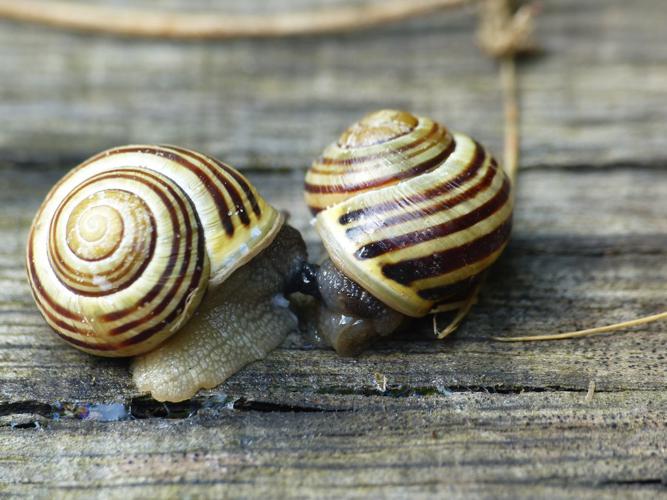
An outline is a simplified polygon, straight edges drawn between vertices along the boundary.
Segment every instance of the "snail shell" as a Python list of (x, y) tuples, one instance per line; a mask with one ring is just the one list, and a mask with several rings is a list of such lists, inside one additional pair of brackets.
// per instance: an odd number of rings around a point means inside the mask
[(511, 183), (492, 156), (478, 143), (466, 135), (450, 133), (448, 129), (428, 118), (398, 111), (382, 110), (368, 115), (347, 129), (336, 142), (330, 145), (308, 171), (305, 184), (305, 200), (316, 217), (316, 228), (335, 266), (386, 305), (408, 316), (420, 317), (437, 310), (451, 309), (478, 278), (499, 256), (509, 240), (512, 215)]
[(208, 156), (179, 147), (136, 145), (111, 149), (95, 156), (75, 168), (50, 191), (33, 221), (27, 245), (27, 268), (33, 296), (43, 316), (59, 336), (78, 349), (100, 356), (132, 356), (150, 351), (181, 328), (200, 303), (207, 289), (215, 287), (270, 244), (283, 226), (283, 216), (264, 201), (246, 179), (234, 169)]

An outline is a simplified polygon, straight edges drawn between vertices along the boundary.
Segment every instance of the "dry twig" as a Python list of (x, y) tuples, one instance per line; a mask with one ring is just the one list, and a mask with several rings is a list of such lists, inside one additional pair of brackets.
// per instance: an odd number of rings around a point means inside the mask
[[(480, 47), (486, 54), (500, 62), (500, 78), (503, 98), (504, 118), (504, 167), (513, 185), (512, 196), (516, 194), (516, 179), (518, 170), (520, 146), (518, 92), (515, 58), (520, 53), (536, 51), (536, 45), (533, 39), (535, 8), (531, 5), (526, 5), (513, 14), (510, 0), (486, 0), (480, 4), (480, 22), (477, 35)], [(437, 331), (435, 317), (433, 322), (434, 332), (437, 338), (442, 339), (449, 335), (458, 327), (468, 314), (476, 300), (481, 287), (481, 283), (472, 292), (465, 304), (443, 330)]]
[(658, 314), (648, 316), (614, 324), (593, 328), (563, 333), (548, 335), (510, 337), (491, 337), (495, 340), (506, 342), (527, 341), (538, 341), (559, 340), (576, 338), (589, 336), (598, 334), (615, 332), (619, 330), (667, 319), (667, 312), (663, 312)]
[[(534, 26), (532, 22), (537, 9), (532, 5), (524, 5), (515, 14), (511, 13), (511, 0), (486, 0), (482, 5), (480, 28), (478, 32), (478, 40), (482, 49), (491, 56), (500, 59), (500, 74), (503, 91), (504, 111), (504, 146), (505, 168), (514, 186), (513, 191), (516, 195), (516, 179), (518, 170), (520, 141), (519, 136), (519, 111), (517, 95), (518, 90), (514, 57), (519, 53), (536, 51), (537, 47), (533, 39)], [(506, 342), (523, 341), (539, 341), (568, 339), (613, 332), (623, 329), (662, 320), (667, 318), (667, 312), (653, 315), (601, 327), (550, 335), (513, 337), (493, 337), (494, 339)]]
[(465, 318), (477, 300), (478, 293), (483, 283), (483, 278), (477, 285), (462, 305), (458, 310), (455, 316), (446, 327), (438, 332), (437, 323), (437, 314), (433, 314), (433, 327), (434, 333), (439, 340), (442, 340), (454, 332)]
[(92, 5), (62, 1), (28, 0), (0, 0), (0, 18), (46, 25), (58, 28), (95, 33), (102, 33), (122, 36), (176, 39), (224, 39), (246, 37), (280, 37), (348, 31), (395, 22), (446, 8), (461, 7), (471, 0), (386, 0), (355, 7), (339, 7), (303, 12), (297, 12), (269, 15), (234, 15), (215, 12), (200, 13), (174, 12), (112, 6)]

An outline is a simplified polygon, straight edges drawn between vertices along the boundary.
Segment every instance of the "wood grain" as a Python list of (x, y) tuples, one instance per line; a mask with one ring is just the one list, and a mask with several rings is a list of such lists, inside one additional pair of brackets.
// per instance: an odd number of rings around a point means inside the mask
[[(540, 344), (502, 344), (488, 340), (494, 334), (544, 333), (622, 319), (664, 308), (667, 236), (667, 206), (646, 201), (667, 197), (667, 170), (619, 167), (611, 169), (535, 169), (522, 174), (515, 237), (507, 253), (495, 267), (479, 303), (458, 333), (443, 343), (429, 339), (429, 321), (355, 359), (342, 359), (328, 349), (314, 348), (296, 334), (265, 360), (247, 367), (223, 385), (182, 404), (162, 405), (135, 392), (124, 361), (98, 359), (75, 351), (51, 335), (31, 301), (23, 273), (23, 242), (27, 227), (41, 197), (63, 171), (59, 169), (5, 169), (0, 172), (0, 195), (5, 213), (0, 222), (0, 470), (0, 493), (85, 496), (102, 493), (111, 497), (203, 495), (325, 497), (373, 495), (397, 498), (447, 494), (452, 496), (651, 497), (664, 491), (667, 479), (665, 437), (667, 378), (664, 323), (616, 336)], [(303, 205), (294, 205), (296, 174), (250, 172), (251, 179), (277, 206), (291, 209), (291, 222), (305, 233), (313, 257), (320, 252)], [(96, 421), (99, 403), (114, 403), (126, 413), (120, 422)], [(586, 396), (591, 381), (596, 385), (591, 399)], [(596, 189), (603, 176), (605, 190)]]
[[(474, 45), (475, 17), (470, 9), (443, 12), (400, 24), (348, 34), (269, 40), (235, 40), (221, 43), (152, 41), (74, 34), (31, 25), (0, 22), (0, 117), (0, 161), (47, 164), (58, 158), (76, 162), (105, 147), (132, 142), (176, 143), (210, 152), (242, 168), (304, 168), (347, 125), (365, 113), (381, 107), (396, 107), (430, 115), (453, 128), (475, 136), (500, 156), (502, 118), (497, 68)], [(611, 163), (664, 164), (667, 147), (663, 126), (667, 112), (667, 32), (663, 26), (667, 5), (661, 0), (643, 0), (629, 4), (623, 0), (544, 0), (538, 28), (544, 53), (521, 65), (523, 168), (538, 165), (602, 165)], [(313, 7), (305, 0), (286, 6), (283, 1), (215, 2), (202, 0), (186, 6), (189, 11), (224, 10), (232, 13), (273, 12)], [(175, 11), (187, 4), (170, 0), (159, 7)], [(363, 3), (328, 0), (322, 7)], [(130, 5), (153, 7), (155, 3), (143, 0)]]
[[(143, 498), (149, 497), (450, 498), (657, 498), (667, 496), (667, 323), (656, 323), (617, 335), (551, 343), (505, 344), (489, 340), (492, 335), (543, 334), (604, 324), (664, 310), (667, 269), (667, 135), (667, 33), (663, 25), (667, 12), (663, 0), (543, 0), (538, 32), (545, 52), (520, 64), (523, 158), (512, 243), (491, 273), (476, 307), (457, 333), (442, 343), (431, 339), (431, 321), (424, 321), (355, 359), (342, 358), (296, 333), (265, 360), (250, 365), (222, 385), (183, 403), (163, 405), (134, 390), (125, 361), (97, 359), (71, 349), (50, 333), (30, 297), (22, 263), (27, 228), (44, 194), (66, 170), (102, 148), (129, 142), (172, 142), (205, 150), (243, 168), (265, 197), (290, 214), (290, 222), (304, 234), (313, 261), (323, 255), (300, 196), (304, 170), (314, 156), (349, 123), (367, 111), (390, 105), (428, 114), (478, 138), (499, 154), (502, 135), (501, 107), (496, 68), (472, 43), (475, 20), (471, 10), (448, 12), (364, 32), (282, 40), (175, 43), (83, 35), (0, 21), (0, 414), (0, 496)], [(114, 0), (113, 4), (199, 12), (214, 8), (240, 14), (313, 8), (313, 1), (166, 0), (159, 2)], [(360, 0), (318, 0), (316, 6), (358, 5)]]
[(370, 495), (392, 498), (426, 498), (438, 494), (460, 498), (474, 495), (510, 498), (518, 495), (589, 498), (654, 498), (664, 492), (661, 482), (666, 478), (662, 454), (667, 402), (662, 394), (641, 391), (628, 394), (598, 394), (588, 403), (580, 393), (554, 393), (507, 395), (472, 393), (393, 398), (381, 395), (336, 398), (347, 406), (335, 412), (271, 412), (210, 408), (187, 419), (141, 419), (125, 422), (105, 423), (65, 420), (50, 424), (47, 429), (3, 429), (10, 452), (3, 451), (2, 468), (10, 477), (25, 476), (26, 482), (5, 486), (5, 494), (71, 495), (84, 497), (102, 492), (113, 498), (200, 496), (334, 498)]

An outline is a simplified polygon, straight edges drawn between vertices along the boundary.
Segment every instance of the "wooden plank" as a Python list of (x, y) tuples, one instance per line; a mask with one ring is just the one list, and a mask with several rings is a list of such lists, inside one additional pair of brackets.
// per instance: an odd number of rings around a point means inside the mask
[[(398, 107), (428, 114), (454, 128), (470, 133), (499, 153), (502, 130), (500, 96), (495, 65), (483, 57), (473, 43), (475, 17), (465, 8), (360, 33), (276, 40), (239, 40), (219, 43), (144, 41), (82, 35), (0, 21), (0, 117), (0, 162), (49, 163), (56, 157), (75, 162), (103, 148), (129, 142), (170, 142), (206, 150), (240, 167), (303, 168), (346, 126), (365, 112), (382, 107)], [(667, 11), (663, 0), (643, 0), (629, 4), (623, 0), (544, 0), (538, 31), (545, 54), (522, 65), (523, 167), (542, 165), (657, 164), (666, 161), (667, 141), (662, 129), (667, 109), (667, 31), (662, 28)], [(286, 6), (283, 2), (202, 0), (196, 3), (162, 2), (160, 8), (269, 13), (313, 7), (305, 0)], [(330, 0), (317, 5), (358, 4), (350, 1)], [(155, 3), (144, 0), (131, 5), (153, 7)]]
[[(252, 366), (228, 382), (221, 391), (258, 399), (265, 393), (275, 403), (292, 394), (298, 399), (306, 386), (324, 393), (373, 391), (373, 371), (382, 372), (396, 386), (433, 388), (437, 386), (482, 387), (491, 390), (520, 390), (527, 387), (585, 391), (590, 380), (596, 380), (599, 390), (665, 390), (667, 377), (664, 365), (664, 323), (645, 327), (638, 332), (606, 338), (543, 344), (501, 344), (489, 341), (489, 335), (541, 333), (602, 324), (663, 310), (667, 239), (667, 206), (646, 201), (667, 197), (667, 172), (662, 170), (618, 168), (604, 172), (605, 192), (614, 192), (615, 196), (594, 195), (601, 176), (593, 170), (568, 173), (546, 169), (529, 172), (521, 177), (515, 235), (506, 256), (495, 267), (479, 303), (459, 334), (444, 343), (429, 340), (430, 322), (423, 322), (416, 337), (404, 336), (384, 343), (359, 360), (341, 359), (328, 350), (310, 350), (298, 337), (264, 362)], [(0, 170), (0, 193), (6, 213), (0, 224), (0, 316), (0, 401), (126, 401), (138, 396), (130, 384), (125, 362), (93, 358), (70, 348), (51, 335), (32, 302), (24, 275), (23, 262), (25, 231), (42, 196), (59, 175), (58, 171)], [(292, 210), (291, 222), (306, 235), (313, 259), (321, 252), (303, 204), (294, 205), (294, 175), (252, 173), (253, 183), (280, 207)]]
[[(522, 174), (515, 237), (505, 257), (497, 265), (474, 312), (456, 335), (442, 343), (427, 339), (428, 321), (407, 335), (383, 343), (358, 359), (342, 359), (329, 350), (312, 348), (297, 335), (263, 361), (247, 367), (223, 385), (180, 405), (162, 405), (135, 392), (124, 361), (97, 359), (71, 349), (50, 334), (31, 301), (23, 273), (24, 234), (41, 198), (63, 171), (9, 168), (0, 171), (0, 196), (4, 208), (0, 228), (0, 494), (83, 497), (102, 492), (111, 497), (206, 495), (327, 497), (372, 495), (424, 497), (438, 493), (459, 497), (478, 495), (508, 496), (651, 497), (664, 491), (667, 374), (664, 361), (665, 324), (656, 324), (625, 335), (546, 344), (500, 344), (488, 340), (492, 334), (545, 333), (559, 329), (599, 324), (663, 308), (667, 219), (666, 205), (651, 201), (667, 196), (667, 171), (649, 168), (583, 169), (573, 170), (536, 169)], [(306, 236), (312, 254), (320, 253), (303, 204), (295, 204), (295, 186), (302, 173), (269, 174), (254, 172), (249, 175), (260, 191), (293, 214), (291, 220)], [(125, 418), (118, 422), (95, 421), (118, 416)], [(586, 398), (592, 380), (597, 392)]]
[[(522, 65), (523, 146), (527, 171), (521, 173), (513, 242), (490, 276), (476, 307), (457, 333), (442, 343), (431, 340), (429, 320), (353, 359), (343, 359), (296, 333), (265, 360), (250, 365), (221, 386), (183, 403), (162, 405), (133, 389), (125, 361), (96, 359), (67, 347), (49, 332), (30, 298), (22, 264), (27, 227), (47, 189), (74, 163), (105, 146), (126, 142), (175, 142), (205, 149), (243, 167), (260, 191), (280, 208), (291, 212), (290, 222), (303, 232), (314, 261), (323, 254), (298, 193), (308, 160), (346, 124), (364, 111), (389, 104), (429, 113), (475, 135), (498, 152), (502, 134), (495, 68), (469, 43), (475, 21), (467, 11), (448, 13), (364, 33), (287, 40), (181, 43), (82, 36), (0, 22), (0, 116), (7, 117), (0, 128), (0, 446), (0, 496), (145, 498), (277, 496), (311, 498), (378, 496), (392, 498), (468, 497), (654, 498), (667, 493), (667, 412), (666, 323), (657, 323), (620, 335), (541, 344), (502, 344), (489, 340), (490, 335), (540, 334), (602, 324), (663, 310), (667, 269), (667, 177), (663, 128), (667, 99), (667, 60), (663, 2), (544, 0), (539, 32), (547, 54)], [(225, 2), (214, 5), (239, 12), (279, 11), (284, 2)], [(203, 11), (215, 4), (208, 0), (193, 0), (187, 8)], [(183, 9), (181, 0), (168, 0), (160, 8)], [(350, 4), (357, 0), (323, 0), (317, 5)], [(310, 0), (294, 0), (293, 9), (311, 6)]]
[(431, 497), (437, 493), (463, 499), (472, 495), (504, 497), (651, 498), (664, 492), (664, 426), (667, 404), (664, 393), (638, 392), (596, 394), (589, 402), (582, 393), (530, 393), (506, 395), (469, 392), (397, 398), (380, 395), (336, 397), (337, 412), (284, 412), (240, 411), (220, 406), (203, 409), (187, 419), (143, 419), (109, 423), (64, 418), (40, 428), (1, 428), (0, 475), (1, 494), (85, 497), (102, 492), (112, 498), (203, 496), (333, 498), (368, 495), (392, 498)]

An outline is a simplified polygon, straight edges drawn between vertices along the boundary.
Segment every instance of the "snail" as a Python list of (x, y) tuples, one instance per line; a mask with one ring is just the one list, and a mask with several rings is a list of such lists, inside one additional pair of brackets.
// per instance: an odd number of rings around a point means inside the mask
[(428, 118), (394, 110), (381, 110), (367, 115), (343, 132), (338, 141), (328, 146), (307, 172), (305, 180), (305, 200), (315, 217), (315, 226), (329, 257), (320, 267), (312, 266), (311, 273), (317, 289), (313, 294), (322, 299), (317, 324), (320, 332), (341, 355), (356, 355), (375, 338), (392, 333), (409, 318), (460, 308), (480, 282), (482, 273), (498, 258), (509, 240), (513, 205), (510, 180), (483, 146), (464, 134), (452, 133), (444, 126)]
[(151, 393), (157, 400), (179, 401), (192, 397), (198, 389), (215, 387), (249, 362), (265, 357), (297, 324), (282, 295), (306, 258), (305, 246), (299, 232), (285, 224), (283, 215), (267, 203), (238, 171), (211, 157), (176, 146), (121, 146), (101, 153), (78, 165), (53, 187), (39, 209), (29, 232), (26, 258), (28, 277), (36, 304), (53, 331), (73, 347), (98, 356), (133, 357), (132, 370), (137, 389)]

